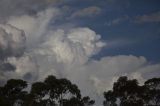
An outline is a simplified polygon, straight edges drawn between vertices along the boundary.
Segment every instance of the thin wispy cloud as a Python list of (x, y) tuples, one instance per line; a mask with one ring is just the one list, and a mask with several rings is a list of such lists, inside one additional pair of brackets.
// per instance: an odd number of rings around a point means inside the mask
[(115, 18), (115, 19), (105, 22), (104, 25), (111, 26), (118, 25), (125, 22), (125, 21), (130, 20), (130, 17), (126, 15), (123, 17)]
[(77, 18), (80, 17), (78, 18), (87, 17), (91, 17), (97, 15), (101, 13), (101, 8), (96, 6), (92, 6), (85, 8), (75, 11), (71, 16), (71, 18)]
[(138, 16), (135, 18), (135, 22), (140, 23), (153, 23), (151, 22), (155, 23), (159, 23), (160, 21), (160, 11), (157, 12), (148, 14)]

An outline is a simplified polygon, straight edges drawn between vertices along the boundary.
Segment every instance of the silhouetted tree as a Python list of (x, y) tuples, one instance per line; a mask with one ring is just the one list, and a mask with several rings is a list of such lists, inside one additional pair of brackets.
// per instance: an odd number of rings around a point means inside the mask
[(73, 84), (68, 80), (64, 78), (60, 79), (58, 79), (54, 76), (48, 76), (45, 80), (44, 82), (36, 82), (32, 84), (31, 89), (29, 93), (28, 92), (24, 90), (27, 86), (27, 82), (22, 80), (16, 79), (12, 79), (7, 81), (6, 85), (5, 85), (2, 87), (0, 87), (0, 106), (90, 106), (94, 105), (94, 100), (92, 100), (87, 96), (82, 98), (81, 95), (80, 91), (77, 86), (78, 85)]
[(84, 97), (83, 97), (81, 101), (82, 103), (82, 105), (80, 106), (90, 106), (94, 105), (95, 101), (90, 99), (90, 97), (88, 96)]
[(74, 97), (70, 98), (69, 100), (65, 100), (64, 98), (63, 102), (63, 106), (90, 106), (94, 105), (95, 101), (93, 100), (89, 100), (91, 99), (87, 96), (85, 97), (84, 97), (81, 99)]
[(30, 93), (27, 98), (26, 101), (26, 105), (29, 106), (45, 106), (43, 105), (45, 101), (44, 99), (43, 101), (43, 99), (47, 93), (46, 84), (42, 82), (35, 82), (34, 84), (33, 82)]
[(27, 94), (27, 92), (22, 90), (27, 87), (27, 82), (22, 80), (16, 79), (10, 79), (12, 80), (8, 80), (6, 85), (3, 86), (5, 87), (1, 87), (0, 90), (0, 94), (1, 94), (0, 98), (0, 102), (1, 106), (12, 106), (16, 105), (20, 104), (18, 105), (23, 105), (25, 98)]
[(145, 86), (140, 86), (138, 85), (138, 81), (136, 79), (132, 79), (132, 80), (129, 79), (125, 76), (120, 77), (117, 81), (118, 82), (115, 82), (113, 86), (113, 90), (107, 91), (109, 92), (104, 92), (104, 95), (105, 101), (103, 102), (104, 106), (118, 106), (116, 105), (125, 106), (144, 106), (150, 98), (148, 98), (152, 95), (148, 95), (149, 89)]
[(44, 83), (47, 85), (48, 93), (50, 98), (49, 98), (50, 100), (55, 102), (56, 103), (60, 106), (63, 106), (63, 100), (68, 100), (72, 97), (75, 97), (79, 99), (81, 98), (80, 91), (76, 85), (71, 83), (69, 80), (65, 79), (57, 79), (53, 76), (49, 76), (45, 79)]
[(150, 79), (146, 81), (144, 86), (146, 87), (146, 98), (147, 96), (146, 100), (146, 104), (149, 106), (160, 106), (160, 78), (154, 78)]
[(104, 106), (117, 106), (116, 101), (116, 97), (114, 93), (115, 92), (112, 92), (111, 90), (107, 92), (104, 92), (104, 96), (105, 100), (103, 103)]

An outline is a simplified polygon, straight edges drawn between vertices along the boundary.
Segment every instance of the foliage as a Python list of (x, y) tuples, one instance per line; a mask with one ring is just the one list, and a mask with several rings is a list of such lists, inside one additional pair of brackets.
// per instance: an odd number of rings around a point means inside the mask
[(150, 79), (145, 82), (143, 86), (138, 85), (138, 81), (135, 79), (129, 79), (125, 76), (121, 76), (113, 85), (113, 90), (107, 91), (109, 92), (104, 92), (104, 96), (105, 100), (103, 103), (104, 106), (118, 106), (116, 105), (125, 106), (160, 106), (160, 78), (156, 78)]
[(94, 100), (89, 100), (91, 99), (87, 96), (82, 98), (81, 95), (80, 91), (77, 86), (78, 85), (72, 84), (69, 80), (62, 78), (63, 79), (58, 79), (54, 76), (50, 75), (52, 76), (48, 76), (44, 81), (45, 82), (36, 82), (32, 84), (30, 92), (25, 91), (24, 89), (27, 88), (27, 82), (19, 79), (12, 79), (7, 81), (6, 85), (5, 85), (2, 87), (0, 87), (0, 106), (90, 106), (94, 105)]
[[(94, 100), (91, 100), (89, 96), (83, 97), (82, 97), (77, 85), (73, 84), (69, 80), (64, 78), (58, 79), (54, 76), (50, 75), (42, 82), (34, 82), (31, 86), (31, 90), (27, 92), (26, 88), (29, 89), (27, 86), (27, 82), (20, 79), (12, 79), (8, 80), (6, 84), (4, 86), (0, 87), (0, 106), (93, 106), (95, 102)], [(121, 76), (113, 85), (113, 89), (106, 92), (104, 92), (104, 97), (105, 99), (103, 103), (104, 106), (160, 106), (160, 78), (153, 78), (148, 80), (143, 84), (145, 85), (139, 85), (137, 80), (135, 79), (129, 79), (125, 76)]]

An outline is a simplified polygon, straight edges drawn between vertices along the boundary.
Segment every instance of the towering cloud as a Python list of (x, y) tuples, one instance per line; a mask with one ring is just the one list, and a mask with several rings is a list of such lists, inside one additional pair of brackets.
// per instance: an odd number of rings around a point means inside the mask
[(71, 63), (77, 63), (78, 61), (78, 64), (82, 63), (82, 64), (86, 62), (89, 58), (90, 57), (98, 52), (105, 44), (106, 43), (101, 42), (100, 39), (100, 35), (97, 35), (95, 32), (88, 28), (73, 28), (67, 32), (61, 29), (54, 31), (50, 31), (48, 34), (49, 37), (47, 38), (45, 43), (43, 43), (43, 47), (44, 45), (47, 49), (43, 51), (50, 53), (48, 54), (50, 55), (55, 54), (58, 62)]

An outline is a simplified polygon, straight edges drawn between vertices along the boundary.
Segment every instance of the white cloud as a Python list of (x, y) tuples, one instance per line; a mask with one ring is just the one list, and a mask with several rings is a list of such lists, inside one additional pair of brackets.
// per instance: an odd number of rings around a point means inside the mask
[[(141, 85), (146, 79), (158, 76), (158, 71), (160, 68), (160, 64), (148, 64), (148, 62), (145, 57), (138, 57), (130, 55), (117, 55), (119, 56), (105, 57), (103, 58), (99, 61), (93, 61), (86, 65), (84, 69), (86, 70), (85, 73), (88, 79), (89, 77), (91, 82), (96, 89), (98, 94), (102, 94), (104, 90), (105, 91), (112, 89), (112, 87), (113, 83), (117, 80), (119, 76), (123, 76), (125, 75), (132, 79), (133, 78), (137, 78)], [(147, 75), (148, 75), (148, 77), (144, 77)], [(78, 75), (80, 75), (79, 73)], [(80, 77), (82, 77), (81, 75)]]
[(44, 48), (48, 48), (44, 51), (47, 52), (48, 50), (48, 53), (51, 52), (50, 55), (53, 54), (55, 54), (59, 62), (72, 63), (85, 63), (88, 59), (90, 57), (95, 54), (104, 46), (105, 46), (105, 42), (104, 44), (101, 40), (100, 42), (100, 35), (97, 35), (95, 32), (88, 28), (74, 28), (66, 32), (64, 30), (50, 31), (48, 34), (49, 38), (45, 40), (47, 41), (42, 45), (46, 47)]
[(27, 43), (26, 41), (27, 45), (27, 49), (31, 49), (35, 47), (36, 45), (37, 47), (39, 43), (41, 43), (44, 37), (45, 33), (47, 33), (48, 29), (47, 29), (49, 24), (51, 20), (54, 21), (54, 18), (55, 20), (58, 15), (59, 17), (60, 11), (57, 9), (54, 8), (50, 9), (51, 8), (47, 9), (41, 12), (37, 13), (37, 15), (35, 16), (23, 15), (19, 17), (14, 16), (9, 18), (8, 24), (10, 24), (20, 29), (24, 30), (24, 31), (26, 35)]
[(101, 10), (102, 9), (96, 6), (89, 6), (91, 7), (84, 8), (74, 12), (71, 16), (71, 18), (84, 17), (92, 16), (100, 14)]
[(0, 0), (0, 8), (1, 6), (0, 13), (1, 13), (0, 16), (0, 22), (4, 22), (11, 16), (20, 16), (26, 14), (34, 15), (35, 14), (39, 11), (43, 10), (51, 6), (61, 4), (59, 3), (63, 3), (63, 0)]
[[(38, 65), (37, 65), (35, 60), (31, 59), (33, 58), (27, 55), (22, 56), (24, 57), (18, 58), (12, 57), (7, 59), (8, 62), (16, 66), (16, 70), (12, 72), (7, 73), (6, 77), (7, 76), (9, 75), (11, 76), (9, 77), (17, 78), (21, 78), (25, 80), (32, 81), (33, 81), (37, 80), (38, 76)], [(13, 75), (10, 75), (11, 73)]]
[(154, 22), (160, 22), (160, 11), (157, 12), (149, 14), (142, 15), (138, 16), (135, 18), (135, 22), (139, 23), (143, 23)]
[(110, 26), (112, 26), (117, 25), (126, 21), (130, 19), (130, 17), (126, 15), (125, 16), (116, 18), (105, 23), (105, 25)]

